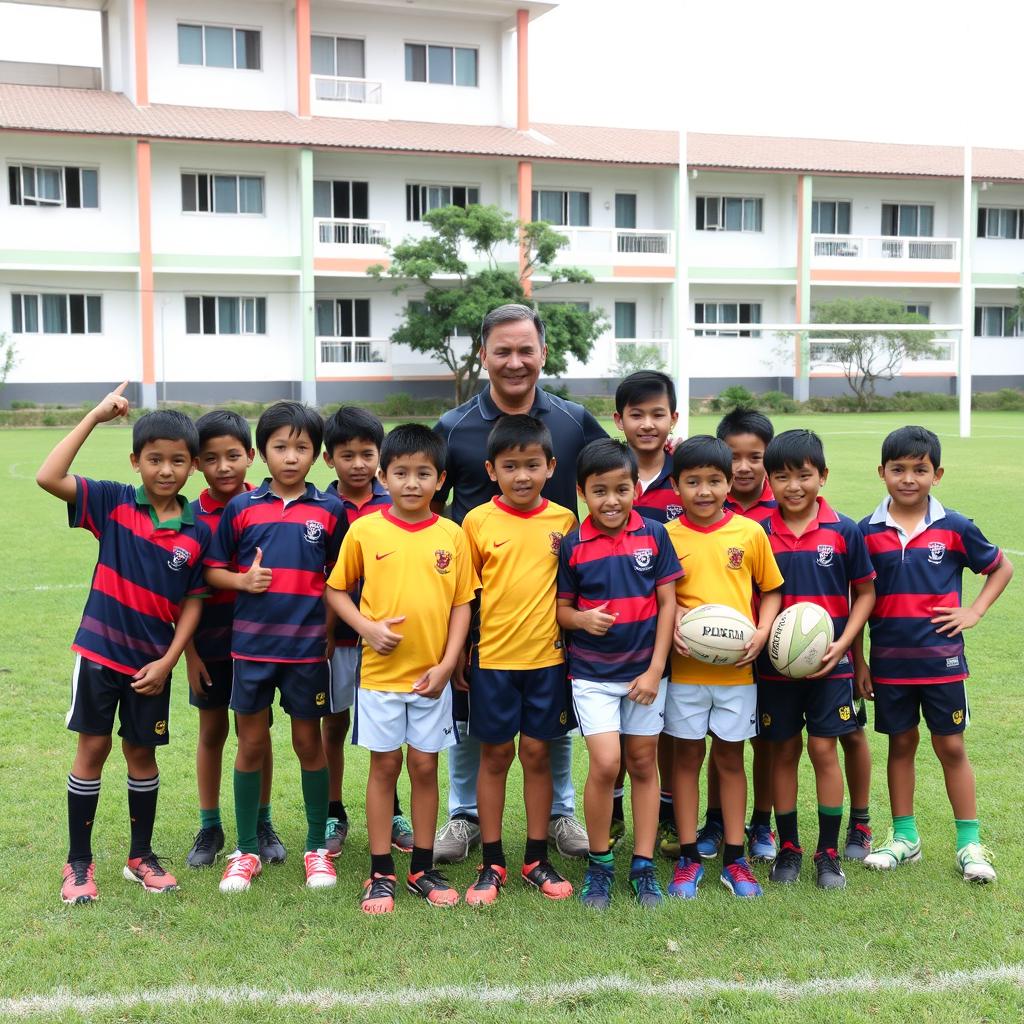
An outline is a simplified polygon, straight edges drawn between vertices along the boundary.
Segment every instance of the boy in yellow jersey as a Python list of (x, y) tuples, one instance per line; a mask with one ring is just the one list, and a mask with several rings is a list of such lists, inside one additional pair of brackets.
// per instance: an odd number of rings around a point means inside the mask
[(733, 458), (729, 445), (719, 439), (703, 434), (678, 445), (673, 455), (673, 480), (686, 513), (667, 525), (668, 534), (686, 575), (676, 583), (676, 599), (684, 612), (705, 604), (723, 604), (750, 617), (755, 585), (761, 592), (756, 631), (742, 659), (733, 665), (708, 665), (691, 657), (677, 630), (671, 666), (671, 683), (665, 709), (665, 732), (676, 738), (673, 760), (673, 792), (681, 850), (668, 894), (683, 898), (695, 898), (703, 872), (697, 847), (698, 778), (706, 753), (706, 736), (712, 735), (711, 755), (718, 769), (725, 829), (722, 882), (736, 896), (755, 897), (763, 894), (743, 855), (746, 784), (743, 756), (744, 742), (757, 733), (757, 697), (751, 666), (765, 644), (771, 625), (780, 610), (782, 580), (766, 534), (757, 523), (722, 508), (731, 483)]
[(515, 736), (519, 736), (519, 758), (523, 769), (527, 835), (521, 878), (551, 900), (570, 898), (573, 886), (549, 863), (547, 845), (553, 793), (548, 741), (565, 735), (575, 724), (570, 713), (564, 654), (555, 614), (556, 580), (561, 539), (577, 525), (572, 512), (541, 497), (541, 490), (556, 468), (550, 431), (538, 419), (524, 414), (501, 417), (489, 435), (486, 470), (502, 493), (468, 513), (462, 524), (477, 573), (481, 579), (480, 638), (470, 660), (469, 682), (473, 695), (469, 727), (482, 746), (477, 792), (483, 856), (477, 880), (465, 893), (468, 905), (494, 903), (507, 876), (501, 833), (508, 772), (516, 753)]
[[(362, 909), (369, 914), (393, 912), (397, 876), (390, 848), (395, 784), (401, 771), (405, 744), (412, 792), (413, 848), (406, 888), (438, 907), (457, 904), (459, 894), (433, 866), (433, 840), (438, 808), (437, 753), (458, 741), (451, 709), (450, 679), (468, 637), (471, 604), (478, 584), (463, 529), (431, 512), (430, 501), (444, 482), (445, 442), (420, 423), (397, 426), (385, 439), (380, 452), (380, 471), (392, 497), (392, 507), (356, 521), (346, 536), (337, 565), (327, 581), (327, 605), (362, 638), (363, 650), (353, 729), (353, 742), (370, 750), (366, 811), (372, 871), (362, 894)], [(358, 608), (349, 593), (363, 580)]]

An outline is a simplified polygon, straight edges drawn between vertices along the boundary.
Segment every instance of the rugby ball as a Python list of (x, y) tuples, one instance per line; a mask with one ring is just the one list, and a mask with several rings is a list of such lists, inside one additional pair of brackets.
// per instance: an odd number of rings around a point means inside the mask
[(834, 639), (834, 628), (831, 616), (822, 607), (810, 602), (798, 602), (787, 608), (774, 620), (766, 647), (771, 663), (780, 674), (793, 679), (801, 679), (817, 671), (821, 668), (827, 649)]
[(679, 622), (677, 630), (689, 650), (691, 656), (698, 660), (711, 665), (732, 665), (744, 656), (746, 646), (755, 634), (755, 627), (749, 619), (731, 607), (719, 604), (706, 604), (689, 611)]

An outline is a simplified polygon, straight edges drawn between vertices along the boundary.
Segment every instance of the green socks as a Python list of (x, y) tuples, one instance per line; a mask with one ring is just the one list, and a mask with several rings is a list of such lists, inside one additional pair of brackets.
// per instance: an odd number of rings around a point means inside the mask
[(893, 816), (893, 830), (895, 838), (902, 839), (910, 843), (917, 843), (920, 839), (916, 823), (916, 817), (912, 815), (905, 816)]
[(301, 770), (301, 786), (307, 821), (307, 829), (306, 852), (315, 851), (324, 847), (325, 833), (329, 799), (328, 795), (329, 785), (328, 770), (326, 766), (322, 769), (313, 771)]
[(200, 808), (199, 814), (200, 822), (200, 827), (203, 829), (222, 827), (222, 821), (220, 807), (216, 807), (211, 809), (204, 809)]
[(233, 782), (238, 849), (243, 853), (258, 854), (257, 825), (261, 783), (261, 771), (243, 772), (235, 768), (233, 775)]
[(958, 850), (970, 844), (980, 844), (980, 829), (978, 820), (955, 819), (956, 836), (957, 836), (956, 844)]

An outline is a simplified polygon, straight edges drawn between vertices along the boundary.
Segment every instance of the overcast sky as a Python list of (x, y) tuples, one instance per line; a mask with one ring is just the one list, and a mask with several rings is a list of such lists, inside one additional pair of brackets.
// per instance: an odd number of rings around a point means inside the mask
[[(733, 0), (724, 3), (661, 0), (567, 0), (531, 25), (531, 115), (538, 121), (658, 127), (686, 126), (694, 131), (947, 143), (1024, 147), (1024, 119), (1020, 115), (1020, 52), (1024, 31), (1024, 3), (1014, 0)], [(0, 58), (98, 65), (100, 61), (98, 16), (83, 12), (0, 3)]]

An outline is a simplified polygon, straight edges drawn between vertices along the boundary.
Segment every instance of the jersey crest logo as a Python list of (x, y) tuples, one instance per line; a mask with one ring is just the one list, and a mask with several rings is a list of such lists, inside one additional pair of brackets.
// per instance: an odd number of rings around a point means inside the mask
[(443, 575), (448, 573), (452, 557), (452, 552), (443, 549), (439, 549), (434, 551), (435, 557), (435, 568), (438, 573)]
[(633, 553), (636, 569), (639, 571), (645, 571), (650, 568), (653, 562), (653, 548), (638, 548)]
[(928, 547), (929, 552), (928, 559), (929, 563), (937, 565), (941, 564), (946, 550), (946, 545), (942, 542), (929, 542)]
[(557, 531), (549, 532), (550, 550), (553, 555), (559, 555), (561, 544), (563, 538), (563, 534)]
[(770, 726), (772, 721), (770, 714), (766, 713), (762, 713), (761, 717), (761, 721), (762, 727), (766, 728)]
[(964, 719), (964, 712), (962, 709), (958, 709), (952, 713), (952, 720), (954, 724), (959, 725), (963, 723)]
[(834, 547), (830, 544), (819, 544), (817, 547), (817, 565), (824, 567), (832, 566), (834, 555)]
[(737, 570), (741, 568), (743, 561), (744, 553), (744, 549), (735, 547), (730, 547), (727, 551), (727, 567), (733, 570)]
[(324, 526), (320, 521), (310, 519), (306, 521), (303, 539), (309, 543), (314, 544), (318, 543), (324, 531)]
[(167, 730), (167, 724), (166, 720), (159, 720), (154, 725), (154, 731), (156, 735), (162, 736), (166, 734)]
[(665, 508), (666, 520), (669, 521), (674, 520), (682, 515), (684, 510), (681, 505), (671, 504)]
[(178, 571), (189, 564), (190, 554), (188, 550), (179, 546), (175, 546), (172, 550), (171, 559), (166, 563), (171, 570)]
[(838, 708), (838, 712), (840, 719), (845, 722), (850, 720), (851, 716), (851, 709), (849, 705), (844, 705)]
[(322, 691), (315, 694), (315, 702), (316, 706), (321, 707), (326, 705), (326, 692)]

